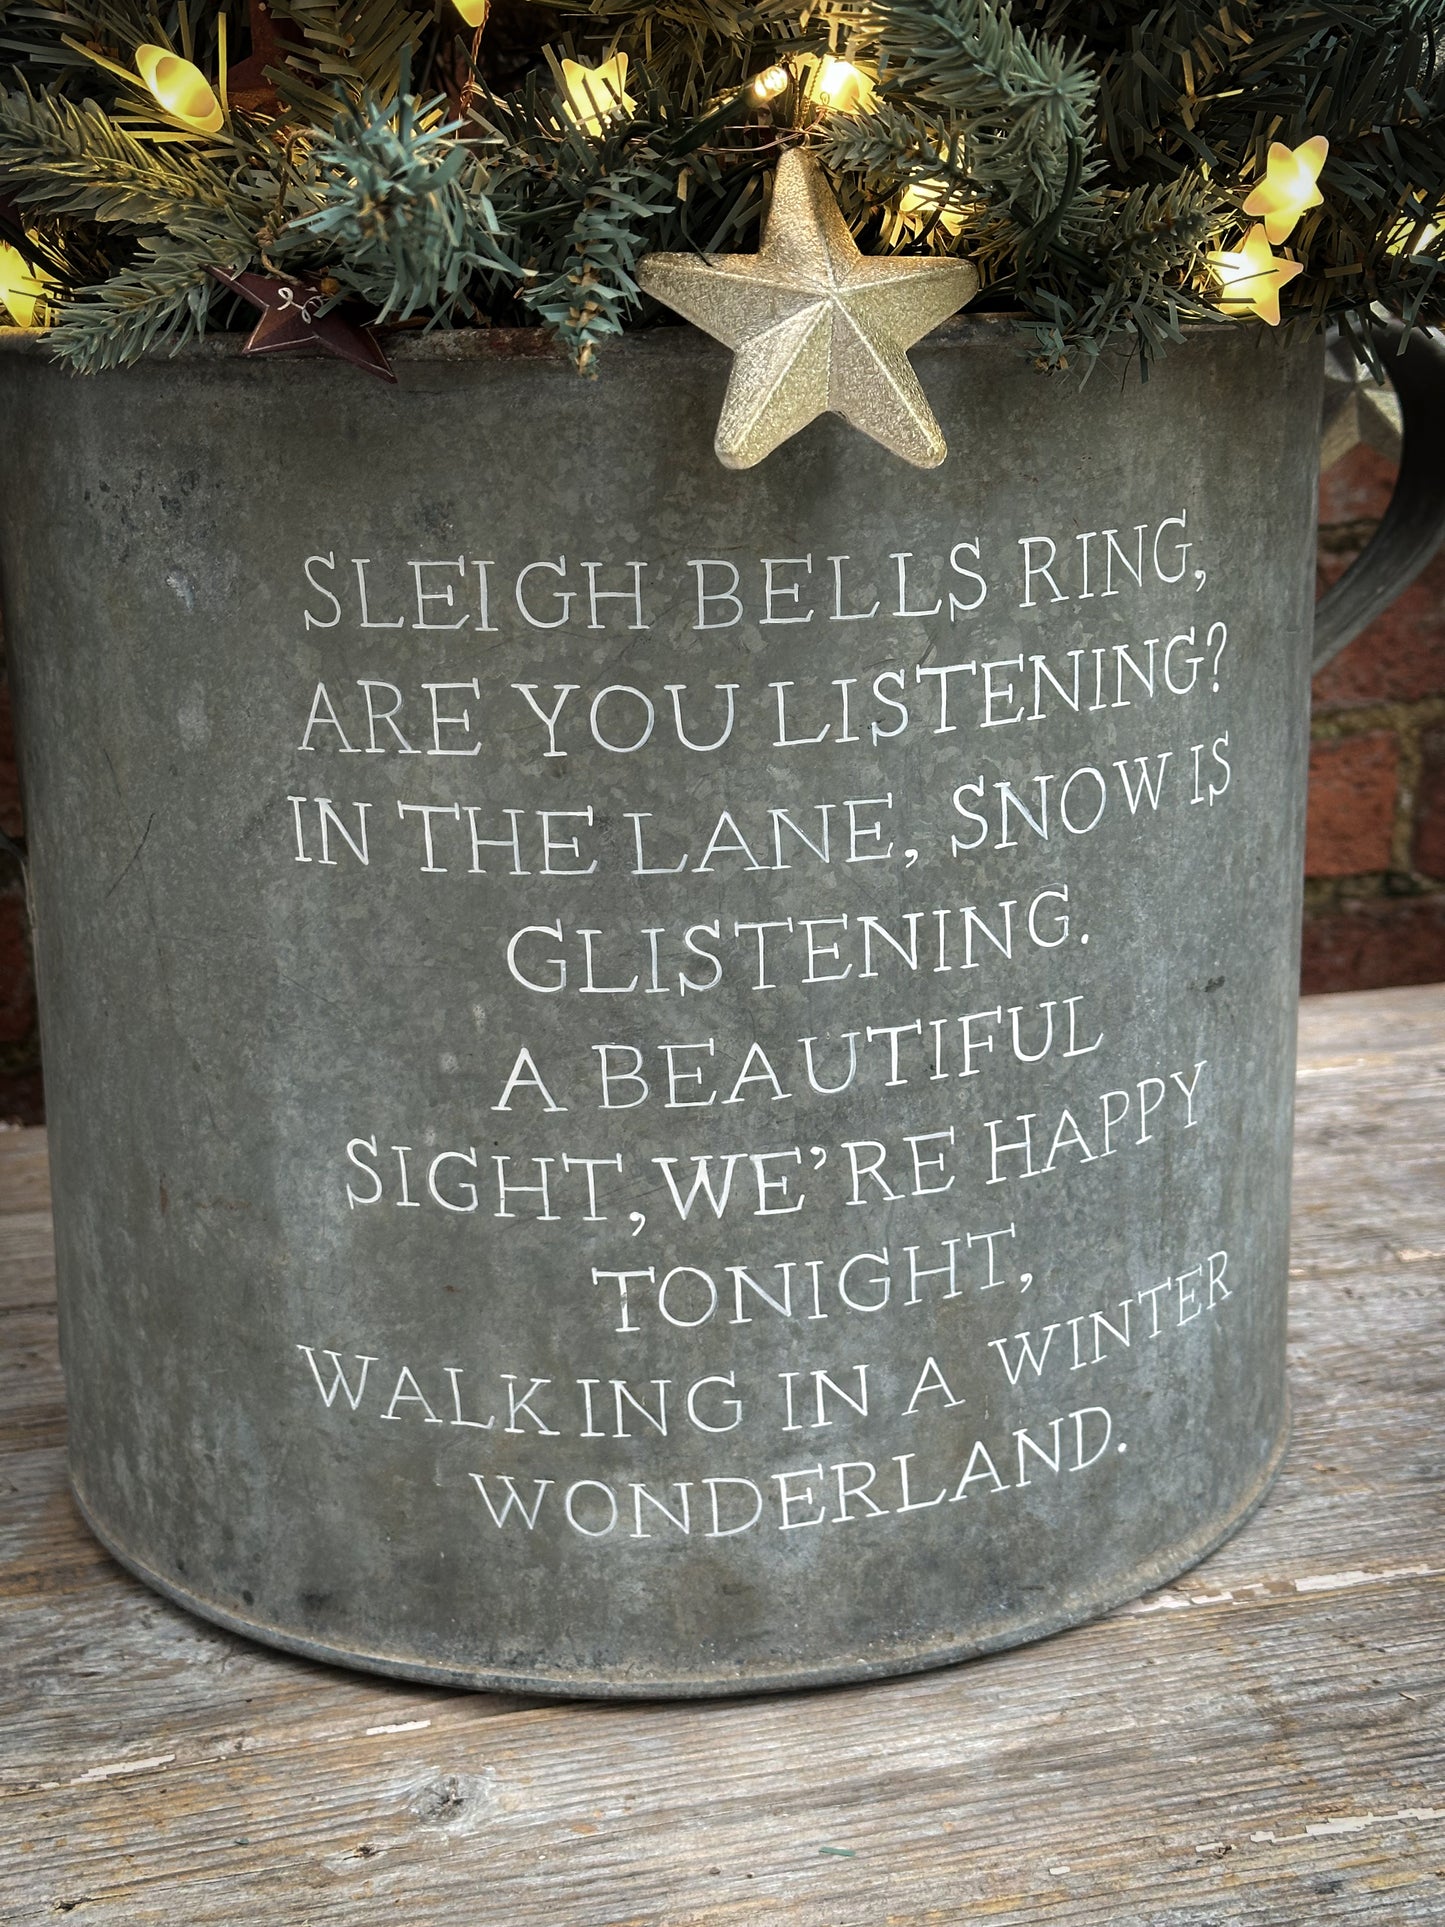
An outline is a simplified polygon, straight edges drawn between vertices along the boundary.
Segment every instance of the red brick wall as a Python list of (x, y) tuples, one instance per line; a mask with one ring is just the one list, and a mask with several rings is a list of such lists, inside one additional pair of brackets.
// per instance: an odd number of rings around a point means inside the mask
[[(1302, 987), (1307, 993), (1445, 980), (1445, 554), (1444, 550), (1413, 588), (1316, 678), (1307, 841)], [(42, 1100), (34, 994), (25, 930), (23, 879), (15, 856), (0, 846), (0, 1120), (41, 1122)], [(1336, 579), (1363, 546), (1388, 500), (1393, 472), (1381, 458), (1361, 446), (1326, 476), (1321, 493), (1320, 575), (1322, 586)], [(22, 829), (7, 692), (0, 684), (0, 831), (15, 838)]]
[[(44, 1121), (34, 987), (29, 949), (22, 868), (14, 852), (0, 844), (0, 1120), (27, 1123)], [(12, 840), (24, 834), (13, 746), (8, 686), (0, 679), (0, 834)]]
[[(1307, 842), (1302, 987), (1307, 993), (1445, 980), (1445, 555), (1444, 550), (1408, 592), (1315, 679)], [(1321, 492), (1320, 585), (1334, 581), (1362, 549), (1389, 499), (1394, 469), (1368, 448), (1359, 447), (1325, 476)]]

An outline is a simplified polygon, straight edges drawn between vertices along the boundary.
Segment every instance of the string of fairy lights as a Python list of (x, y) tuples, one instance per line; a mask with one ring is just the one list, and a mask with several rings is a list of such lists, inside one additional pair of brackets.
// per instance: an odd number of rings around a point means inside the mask
[[(1304, 270), (1304, 262), (1274, 250), (1288, 240), (1303, 214), (1324, 199), (1317, 182), (1328, 153), (1328, 141), (1318, 135), (1293, 148), (1277, 141), (1270, 145), (1263, 173), (1242, 203), (1241, 214), (1253, 218), (1238, 242), (1206, 252), (1204, 265), (1221, 313), (1280, 325), (1280, 291)], [(219, 93), (195, 63), (166, 45), (146, 44), (136, 48), (133, 73), (102, 59), (101, 63), (130, 83), (142, 85), (170, 119), (188, 132), (211, 137), (225, 127), (225, 15), (221, 16)], [(745, 90), (759, 105), (770, 105), (794, 87), (815, 110), (849, 113), (867, 109), (875, 101), (875, 80), (860, 66), (836, 55), (812, 53), (762, 69)], [(559, 62), (561, 107), (581, 131), (596, 139), (613, 120), (634, 114), (637, 103), (627, 89), (629, 56), (620, 52), (594, 65), (568, 58)], [(31, 328), (44, 320), (48, 278), (9, 243), (0, 245), (0, 302), (18, 326)], [(932, 225), (956, 239), (967, 222), (963, 210), (951, 201), (948, 185), (943, 180), (907, 185), (894, 208), (895, 222), (911, 232)], [(473, 58), (486, 22), (491, 0), (451, 0), (459, 17), (473, 32)]]

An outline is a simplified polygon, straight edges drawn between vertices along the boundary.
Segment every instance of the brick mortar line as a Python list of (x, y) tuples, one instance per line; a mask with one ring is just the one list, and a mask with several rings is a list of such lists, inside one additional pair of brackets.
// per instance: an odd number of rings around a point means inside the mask
[(1395, 820), (1392, 826), (1390, 857), (1392, 871), (1414, 875), (1413, 850), (1417, 826), (1415, 819), (1418, 794), (1424, 759), (1423, 726), (1417, 722), (1414, 727), (1403, 729), (1397, 734), (1398, 750)]
[[(1411, 896), (1427, 885), (1426, 877), (1413, 869), (1412, 854), (1416, 830), (1415, 813), (1424, 758), (1423, 735), (1433, 724), (1445, 718), (1444, 696), (1368, 705), (1347, 709), (1326, 705), (1311, 717), (1311, 743), (1341, 741), (1379, 729), (1390, 730), (1397, 742), (1397, 786), (1390, 842), (1390, 872), (1400, 879), (1409, 878), (1415, 889), (1407, 892), (1396, 888), (1388, 894)], [(1379, 518), (1354, 518), (1318, 525), (1318, 552), (1357, 559), (1379, 528)], [(1310, 882), (1344, 884), (1351, 879), (1317, 879)]]
[[(1416, 828), (1415, 813), (1424, 760), (1424, 736), (1435, 724), (1445, 721), (1445, 695), (1341, 709), (1328, 708), (1311, 719), (1311, 744), (1342, 742), (1380, 731), (1391, 733), (1397, 745), (1397, 776), (1388, 873), (1402, 880), (1408, 878), (1412, 887), (1403, 891), (1397, 884), (1391, 894), (1403, 897), (1424, 893), (1436, 880), (1414, 869), (1412, 858)], [(1347, 880), (1314, 879), (1319, 882)]]
[(1318, 524), (1317, 547), (1327, 554), (1336, 555), (1362, 551), (1378, 530), (1380, 523), (1378, 518), (1360, 518), (1333, 523)]
[(1311, 717), (1311, 742), (1337, 741), (1383, 729), (1396, 731), (1427, 728), (1436, 722), (1445, 721), (1445, 694), (1411, 699), (1402, 699), (1349, 707), (1324, 706)]
[(1303, 908), (1306, 917), (1350, 904), (1369, 902), (1388, 902), (1399, 905), (1445, 905), (1445, 883), (1416, 873), (1389, 872), (1362, 873), (1344, 877), (1305, 878)]

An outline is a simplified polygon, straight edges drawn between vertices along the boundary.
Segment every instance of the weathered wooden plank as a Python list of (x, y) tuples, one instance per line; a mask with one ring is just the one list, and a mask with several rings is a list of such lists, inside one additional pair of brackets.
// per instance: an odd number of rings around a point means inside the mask
[[(1283, 1904), (1314, 1871), (1358, 1903), (1384, 1874), (1438, 1903), (1421, 1850), (1440, 1821), (1437, 1736), (1416, 1713), (1439, 1679), (1431, 1641), (1418, 1634), (1355, 1668), (1355, 1649), (1370, 1645), (1386, 1594), (1359, 1588), (1297, 1615), (1281, 1602), (1230, 1609), (1227, 1639), (1201, 1624), (1162, 1648), (1157, 1623), (1135, 1614), (1052, 1647), (920, 1681), (727, 1708), (549, 1708), (480, 1723), (460, 1697), (435, 1703), (426, 1730), (379, 1734), (366, 1706), (309, 1736), (299, 1756), (286, 1734), (231, 1734), (201, 1758), (179, 1736), (147, 1728), (93, 1766), (77, 1760), (67, 1786), (36, 1788), (31, 1809), (65, 1825), (78, 1877), (60, 1901), (86, 1896), (92, 1920), (161, 1921), (183, 1891), (190, 1921), (236, 1919), (238, 1876), (254, 1904), (317, 1923), (356, 1920), (361, 1904), (403, 1899), (417, 1917), (498, 1923), (762, 1919), (804, 1927), (835, 1927), (839, 1919), (937, 1918), (1135, 1919), (1115, 1898), (1133, 1888), (1174, 1920), (1205, 1920), (1225, 1890), (1240, 1889), (1241, 1921), (1372, 1917), (1360, 1906), (1297, 1912)], [(1070, 1910), (1040, 1915), (1050, 1889)]]
[[(48, 1290), (51, 1302), (10, 1309), (0, 1314), (0, 1452), (7, 1432), (13, 1425), (64, 1416), (63, 1385), (57, 1353), (57, 1326), (52, 1272)], [(0, 1269), (6, 1264), (5, 1230), (13, 1220), (0, 1219)]]
[(945, 1673), (858, 1689), (710, 1706), (570, 1706), (444, 1693), (355, 1678), (251, 1647), (173, 1610), (120, 1573), (86, 1538), (63, 1494), (59, 1383), (43, 1309), (46, 1253), (23, 1220), (35, 1197), (32, 1170), (8, 1219), (0, 1145), (0, 1279), (27, 1272), (0, 1321), (0, 1621), (4, 1634), (0, 1704), (0, 1920), (74, 1917), (96, 1923), (354, 1923), (392, 1912), (419, 1922), (587, 1927), (909, 1927), (979, 1920), (1086, 1927), (1270, 1927), (1297, 1922), (1418, 1923), (1445, 1920), (1445, 1540), (1438, 1416), (1445, 1384), (1445, 989), (1316, 1000), (1302, 1010), (1292, 1341), (1296, 1442), (1276, 1490), (1250, 1527), (1190, 1576), (1094, 1626)]
[(28, 1210), (0, 1214), (0, 1240), (4, 1254), (0, 1267), (0, 1319), (10, 1312), (41, 1307), (53, 1307), (55, 1300), (55, 1262), (53, 1236), (48, 1208), (43, 1211)]
[(32, 1127), (0, 1127), (0, 1213), (20, 1211), (48, 1211), (50, 1203), (49, 1169), (45, 1130)]
[[(194, 1627), (139, 1587), (95, 1562), (86, 1547), (66, 1571), (65, 1520), (53, 1517), (45, 1561), (19, 1562), (1, 1603), (6, 1621), (8, 1714), (0, 1786), (56, 1776), (63, 1761), (107, 1744), (107, 1736), (142, 1706), (148, 1722), (169, 1729), (270, 1718), (281, 1707), (299, 1717), (312, 1693), (318, 1733), (350, 1699), (353, 1682), (328, 1670), (314, 1670), (303, 1688), (295, 1664), (234, 1640), (218, 1630)], [(1425, 1490), (1390, 1495), (1386, 1504), (1373, 1486), (1367, 1495), (1348, 1476), (1332, 1480), (1329, 1500), (1311, 1491), (1288, 1509), (1288, 1546), (1255, 1544), (1251, 1555), (1215, 1564), (1129, 1611), (1143, 1617), (1171, 1616), (1171, 1638), (1184, 1639), (1194, 1617), (1218, 1630), (1226, 1608), (1302, 1609), (1352, 1593), (1389, 1592), (1391, 1616), (1398, 1596), (1424, 1591), (1428, 1576), (1445, 1568), (1439, 1545), (1438, 1510)], [(61, 1723), (54, 1719), (57, 1642), (67, 1654), (84, 1653), (88, 1681)], [(1361, 1530), (1342, 1548), (1337, 1523), (1340, 1507), (1364, 1496), (1371, 1511), (1398, 1515), (1395, 1532)], [(383, 1689), (392, 1703), (430, 1708), (438, 1702), (434, 1691), (395, 1685)], [(486, 1703), (492, 1712), (515, 1704), (498, 1699)]]
[(1314, 996), (1301, 1000), (1299, 1027), (1299, 1054), (1301, 1063), (1348, 1052), (1389, 1053), (1416, 1047), (1440, 1051), (1440, 985)]

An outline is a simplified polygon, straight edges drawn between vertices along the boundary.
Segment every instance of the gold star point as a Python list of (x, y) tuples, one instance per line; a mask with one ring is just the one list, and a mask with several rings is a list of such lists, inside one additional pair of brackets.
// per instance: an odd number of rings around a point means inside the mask
[(907, 357), (907, 350), (972, 297), (979, 283), (972, 264), (949, 258), (866, 257), (859, 252), (820, 166), (796, 149), (780, 158), (761, 246), (756, 255), (653, 255), (643, 262), (639, 279), (645, 291), (733, 349), (735, 359), (715, 439), (718, 458), (729, 468), (750, 468), (821, 414), (831, 411), (917, 467), (936, 467), (947, 455), (946, 442)]

